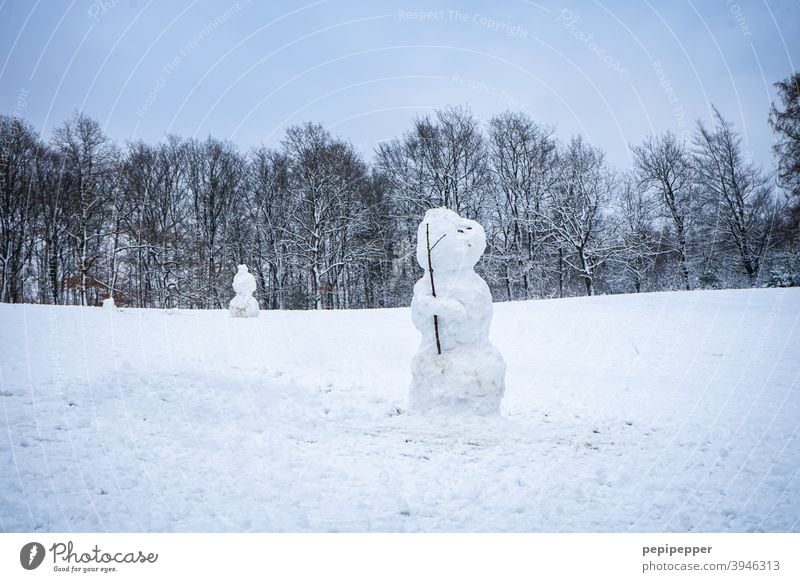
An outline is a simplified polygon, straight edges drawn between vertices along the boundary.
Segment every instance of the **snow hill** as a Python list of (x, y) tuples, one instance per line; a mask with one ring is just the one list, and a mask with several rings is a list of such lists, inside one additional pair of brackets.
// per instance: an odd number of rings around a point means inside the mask
[(561, 532), (640, 531), (800, 531), (800, 289), (647, 294), (496, 304), (491, 339), (507, 361), (507, 387), (500, 417), (424, 418), (404, 414), (411, 360), (420, 340), (407, 309), (325, 312), (262, 312), (258, 319), (236, 319), (221, 311), (175, 311), (0, 305), (0, 529), (7, 531), (534, 531)]

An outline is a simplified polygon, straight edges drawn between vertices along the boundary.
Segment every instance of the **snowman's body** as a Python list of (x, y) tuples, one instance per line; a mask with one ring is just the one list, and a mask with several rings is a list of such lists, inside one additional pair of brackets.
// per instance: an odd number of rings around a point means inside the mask
[(246, 265), (239, 265), (235, 276), (233, 280), (233, 287), (235, 294), (229, 305), (229, 311), (232, 317), (257, 317), (259, 313), (259, 305), (253, 294), (256, 290), (256, 281), (252, 274), (250, 274)]
[[(442, 411), (481, 414), (493, 414), (498, 412), (504, 389), (505, 364), (499, 352), (490, 342), (488, 336), (492, 313), (491, 293), (485, 282), (473, 269), (485, 249), (485, 232), (477, 222), (462, 218), (448, 209), (438, 208), (427, 212), (418, 232), (417, 260), (426, 273), (415, 285), (411, 308), (413, 322), (422, 335), (420, 349), (413, 359), (409, 406), (412, 412)], [(434, 298), (428, 266), (428, 244), (432, 245), (431, 258), (436, 295)], [(437, 318), (440, 354), (437, 347), (434, 314)]]

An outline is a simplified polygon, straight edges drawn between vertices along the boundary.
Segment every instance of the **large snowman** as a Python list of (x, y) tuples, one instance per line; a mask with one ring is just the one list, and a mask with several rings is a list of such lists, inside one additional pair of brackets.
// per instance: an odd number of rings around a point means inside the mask
[(428, 210), (418, 230), (417, 247), (417, 261), (425, 271), (424, 276), (415, 284), (411, 309), (413, 323), (422, 335), (421, 345), (412, 362), (412, 380), (409, 397), (409, 411), (417, 412), (467, 413), (485, 415), (497, 413), (504, 393), (505, 362), (488, 337), (492, 313), (492, 298), (487, 284), (473, 269), (485, 250), (486, 240), (484, 229), (475, 221), (463, 218), (445, 207)]
[(256, 281), (252, 274), (249, 273), (247, 266), (242, 264), (238, 266), (237, 272), (233, 280), (233, 287), (235, 294), (229, 305), (229, 311), (232, 317), (257, 317), (259, 313), (259, 305), (253, 294), (256, 290)]

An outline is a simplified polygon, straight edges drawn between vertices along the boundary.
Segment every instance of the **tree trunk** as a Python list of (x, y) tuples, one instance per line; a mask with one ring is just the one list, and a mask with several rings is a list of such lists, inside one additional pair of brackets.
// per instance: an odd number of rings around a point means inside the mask
[(87, 295), (86, 291), (87, 287), (87, 266), (86, 262), (87, 256), (87, 231), (85, 222), (81, 225), (80, 246), (79, 269), (80, 283), (79, 296), (81, 306), (87, 306)]
[(315, 263), (312, 267), (311, 272), (312, 295), (314, 298), (314, 308), (317, 310), (323, 310), (323, 305), (321, 289), (320, 271), (318, 266)]
[(48, 272), (53, 304), (59, 305), (60, 293), (58, 277), (58, 259), (54, 247), (55, 245), (51, 239), (46, 245), (46, 250), (48, 257)]
[(675, 220), (676, 232), (678, 239), (678, 245), (679, 259), (683, 284), (687, 291), (691, 290), (689, 279), (689, 275), (686, 252), (686, 245), (687, 247), (685, 232), (682, 221), (678, 220)]

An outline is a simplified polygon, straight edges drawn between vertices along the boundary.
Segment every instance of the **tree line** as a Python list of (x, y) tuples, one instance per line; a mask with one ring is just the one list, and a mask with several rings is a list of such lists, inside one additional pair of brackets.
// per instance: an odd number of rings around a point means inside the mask
[(698, 122), (689, 144), (666, 131), (631, 147), (632, 168), (612, 168), (602, 150), (579, 137), (560, 140), (552, 127), (520, 112), (505, 111), (482, 125), (466, 108), (447, 108), (416, 119), (404, 135), (380, 144), (369, 162), (347, 141), (312, 122), (289, 127), (278, 148), (259, 147), (244, 153), (230, 142), (211, 137), (201, 140), (170, 136), (158, 145), (137, 141), (119, 145), (105, 135), (98, 122), (78, 111), (44, 141), (29, 123), (17, 117), (0, 116), (0, 301), (95, 305), (111, 295), (118, 304), (136, 307), (222, 308), (228, 304), (236, 264), (246, 263), (256, 278), (261, 307), (277, 309), (316, 309), (407, 306), (420, 269), (415, 263), (416, 228), (427, 208), (444, 206), (484, 224), (489, 248), (479, 267), (497, 301), (594, 294), (800, 284), (800, 101), (796, 74), (778, 85), (780, 102), (772, 107), (769, 119), (776, 133), (776, 173), (772, 176), (747, 158), (735, 127), (715, 108), (710, 124)]

